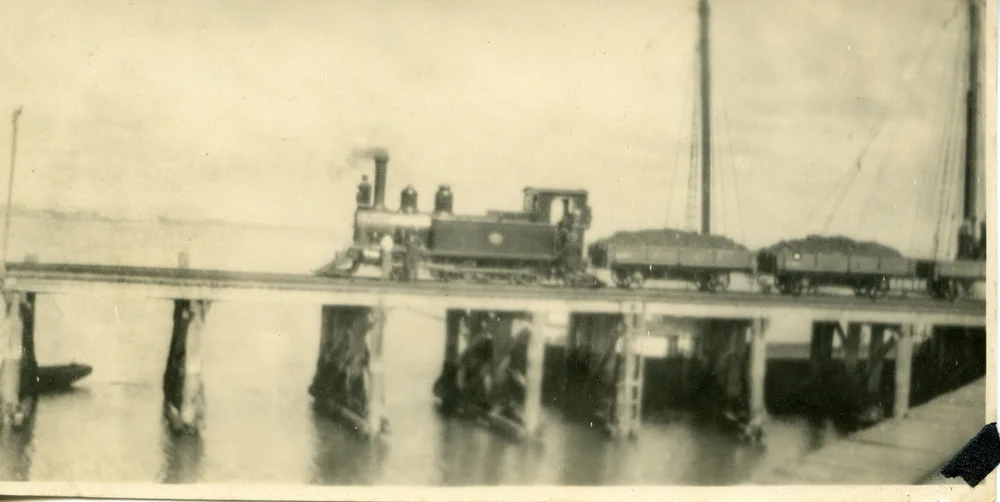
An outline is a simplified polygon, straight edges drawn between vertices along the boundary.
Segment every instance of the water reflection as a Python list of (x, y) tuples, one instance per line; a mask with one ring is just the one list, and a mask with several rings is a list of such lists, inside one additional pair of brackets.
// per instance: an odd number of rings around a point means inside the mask
[(196, 483), (202, 479), (202, 460), (204, 453), (204, 442), (200, 436), (186, 435), (180, 435), (173, 433), (165, 417), (162, 421), (162, 449), (164, 456), (164, 466), (161, 479), (165, 483)]
[(33, 442), (34, 426), (35, 422), (34, 418), (29, 418), (18, 430), (10, 427), (0, 427), (0, 480), (25, 481), (30, 480), (30, 475), (34, 453)]
[(314, 457), (310, 479), (311, 484), (335, 485), (352, 484), (378, 484), (381, 480), (384, 461), (388, 453), (387, 438), (369, 440), (361, 437), (337, 421), (315, 410), (312, 414), (312, 420), (315, 436), (313, 444)]

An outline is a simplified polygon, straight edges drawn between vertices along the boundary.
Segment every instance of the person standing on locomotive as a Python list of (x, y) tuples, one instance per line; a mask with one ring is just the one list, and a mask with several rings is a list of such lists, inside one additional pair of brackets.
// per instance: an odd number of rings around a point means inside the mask
[(569, 199), (564, 199), (564, 212), (563, 217), (558, 225), (559, 229), (559, 250), (560, 260), (566, 274), (571, 274), (580, 270), (582, 256), (582, 245), (577, 231), (577, 227), (581, 220), (581, 213), (579, 207), (575, 207), (569, 208)]

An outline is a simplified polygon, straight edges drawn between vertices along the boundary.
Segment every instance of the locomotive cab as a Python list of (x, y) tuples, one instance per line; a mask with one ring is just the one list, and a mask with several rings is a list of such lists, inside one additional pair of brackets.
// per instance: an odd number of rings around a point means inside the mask
[(591, 219), (591, 210), (588, 204), (588, 193), (583, 190), (545, 189), (528, 187), (524, 189), (524, 211), (532, 222), (556, 225), (567, 224), (572, 228), (584, 230), (589, 228)]

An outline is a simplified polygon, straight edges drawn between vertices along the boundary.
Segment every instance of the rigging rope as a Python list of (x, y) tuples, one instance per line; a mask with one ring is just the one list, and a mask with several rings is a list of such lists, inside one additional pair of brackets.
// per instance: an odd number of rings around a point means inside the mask
[[(840, 193), (836, 198), (836, 202), (827, 217), (822, 228), (824, 234), (828, 233), (831, 223), (842, 207), (843, 202), (862, 169), (864, 160), (875, 140), (881, 135), (889, 115), (889, 110), (896, 107), (886, 106), (872, 134), (861, 150), (856, 160), (856, 168), (850, 174), (846, 183)], [(934, 44), (928, 44), (915, 53), (907, 70), (903, 75), (911, 74), (925, 62), (927, 55)], [(940, 24), (935, 35), (939, 37), (958, 13), (957, 7), (950, 17)], [(892, 95), (896, 97), (908, 97), (913, 88), (909, 86), (904, 86), (908, 92)], [(921, 40), (927, 39), (927, 25), (922, 33)]]
[(728, 143), (730, 158), (730, 166), (732, 170), (734, 197), (736, 205), (736, 209), (741, 241), (745, 244), (746, 239), (744, 221), (742, 216), (741, 199), (740, 194), (742, 193), (739, 184), (739, 178), (735, 163), (735, 156), (733, 152), (732, 139), (728, 115), (728, 107), (726, 102), (723, 98), (723, 121), (725, 126)]
[[(953, 90), (953, 99), (949, 100), (947, 124), (948, 129), (945, 136), (941, 155), (938, 161), (941, 168), (938, 185), (940, 194), (936, 197), (937, 221), (932, 238), (933, 245), (932, 250), (935, 258), (941, 258), (942, 248), (940, 241), (942, 235), (946, 236), (944, 255), (948, 255), (953, 239), (949, 238), (951, 234), (945, 232), (948, 225), (948, 215), (951, 209), (954, 178), (959, 177), (960, 170), (951, 168), (954, 158), (960, 154), (961, 133), (966, 129), (961, 125), (963, 113), (959, 103), (962, 94), (960, 90), (967, 84), (966, 79), (958, 77), (963, 66), (962, 58), (955, 58), (953, 71), (954, 79), (959, 86), (959, 90)], [(958, 37), (958, 53), (964, 51), (966, 44), (962, 37)]]
[[(890, 148), (895, 145), (893, 141), (898, 134), (903, 125), (895, 121), (895, 127), (889, 127), (886, 140), (887, 148), (883, 152), (880, 161), (876, 162), (877, 170), (873, 183), (868, 184), (868, 194), (863, 198), (864, 202), (862, 211), (857, 214), (856, 225), (860, 224), (869, 210), (880, 187), (889, 166)], [(938, 41), (946, 33), (945, 29), (957, 15), (957, 9), (950, 17), (941, 24), (931, 43), (925, 47), (915, 65), (911, 65), (908, 69), (911, 76), (925, 65), (929, 56), (932, 52), (931, 49), (940, 45)], [(903, 98), (911, 98), (913, 86), (907, 86), (908, 92), (903, 92)]]
[[(672, 210), (675, 198), (673, 196), (676, 191), (674, 183), (681, 168), (680, 164), (682, 148), (685, 139), (683, 134), (686, 118), (682, 108), (682, 113), (679, 114), (680, 118), (680, 124), (678, 130), (678, 134), (674, 167), (670, 174), (667, 195), (667, 204), (666, 227), (671, 227), (673, 219), (672, 216)], [(693, 94), (693, 90), (692, 86), (688, 86), (686, 99), (681, 102), (685, 104), (690, 104)], [(693, 129), (689, 132), (691, 137), (687, 139), (690, 141), (693, 137)]]
[[(943, 188), (943, 171), (939, 171), (939, 167), (947, 164), (946, 155), (956, 123), (955, 108), (961, 97), (958, 88), (960, 84), (959, 79), (960, 58), (956, 58), (954, 71), (945, 73), (941, 81), (942, 105), (935, 108), (931, 124), (943, 124), (945, 128), (942, 135), (937, 142), (929, 142), (924, 156), (925, 162), (919, 178), (919, 195), (916, 210), (907, 233), (910, 237), (909, 244), (910, 249), (922, 249), (921, 254), (934, 256), (936, 243), (935, 235), (937, 231), (937, 218), (933, 218), (941, 200), (935, 193)], [(918, 235), (927, 235), (917, 231), (918, 224), (929, 212), (934, 223), (934, 229), (925, 249), (923, 240), (918, 244)], [(947, 54), (959, 54), (962, 49), (962, 38), (959, 33), (954, 42), (954, 51)]]
[[(719, 211), (719, 230), (712, 232), (719, 235), (724, 235), (723, 231), (728, 231), (726, 207), (725, 180), (725, 170), (718, 167), (722, 167), (721, 158), (717, 153), (717, 148), (719, 148), (719, 142), (717, 141), (712, 143), (712, 150), (710, 154), (714, 162), (713, 167), (713, 176), (717, 173), (718, 187), (712, 187), (717, 188), (718, 194), (718, 198), (714, 199), (719, 201), (718, 207)], [(713, 119), (717, 125), (719, 123), (718, 116)]]

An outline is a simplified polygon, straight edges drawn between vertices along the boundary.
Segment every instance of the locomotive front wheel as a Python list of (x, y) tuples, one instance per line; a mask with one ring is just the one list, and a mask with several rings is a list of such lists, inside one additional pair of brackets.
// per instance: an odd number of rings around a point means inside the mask
[(636, 271), (629, 275), (626, 284), (629, 289), (638, 289), (642, 287), (644, 282), (645, 278), (641, 272)]
[(944, 287), (944, 296), (946, 300), (952, 301), (956, 301), (959, 296), (959, 290), (956, 281), (948, 281)]

